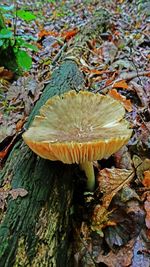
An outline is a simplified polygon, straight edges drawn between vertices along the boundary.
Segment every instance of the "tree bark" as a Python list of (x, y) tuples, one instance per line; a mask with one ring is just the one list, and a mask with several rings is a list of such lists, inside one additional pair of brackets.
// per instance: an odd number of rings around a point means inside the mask
[[(3, 215), (1, 213), (0, 236), (0, 267), (23, 266), (30, 266), (34, 267), (41, 266), (70, 266), (70, 257), (68, 253), (70, 234), (70, 209), (72, 204), (73, 186), (73, 172), (74, 168), (68, 165), (63, 164), (42, 159), (38, 157), (20, 140), (15, 146), (8, 159), (5, 168), (1, 171), (0, 176), (1, 185), (5, 185), (9, 181), (13, 189), (22, 188), (28, 191), (28, 195), (24, 197), (18, 197), (15, 201), (10, 197), (7, 204), (7, 208)], [(32, 113), (29, 118), (26, 128), (28, 128), (34, 117), (38, 112), (40, 107), (44, 104), (46, 100), (55, 95), (63, 93), (71, 89), (78, 89), (81, 84), (83, 84), (83, 79), (82, 75), (78, 69), (76, 63), (67, 60), (60, 68), (54, 72), (50, 85), (47, 86), (40, 100), (36, 105)]]
[[(53, 162), (42, 159), (34, 154), (20, 139), (16, 144), (11, 153), (4, 168), (0, 173), (0, 184), (4, 187), (9, 183), (13, 189), (20, 188), (26, 189), (29, 193), (24, 197), (18, 197), (14, 200), (9, 196), (6, 209), (0, 215), (1, 222), (0, 227), (0, 267), (22, 267), (26, 266), (39, 267), (73, 267), (70, 245), (71, 241), (71, 232), (70, 211), (72, 204), (72, 200), (74, 188), (74, 167), (57, 162)], [(37, 103), (34, 108), (25, 127), (28, 128), (33, 119), (47, 99), (55, 95), (66, 92), (72, 89), (79, 90), (84, 87), (84, 80), (82, 75), (77, 66), (76, 60), (66, 59), (66, 61), (64, 56), (62, 65), (53, 73), (51, 81), (44, 91), (41, 98)], [(80, 43), (77, 38), (72, 46), (72, 53), (70, 50), (67, 56), (69, 58), (70, 54), (79, 58), (87, 46), (87, 28), (88, 30), (88, 36), (93, 36), (93, 25), (94, 27), (94, 37), (99, 36), (100, 32), (103, 32), (103, 26), (106, 21), (106, 15), (104, 18), (95, 16), (90, 25), (85, 26), (83, 30), (79, 35)], [(78, 44), (85, 48), (78, 50)]]

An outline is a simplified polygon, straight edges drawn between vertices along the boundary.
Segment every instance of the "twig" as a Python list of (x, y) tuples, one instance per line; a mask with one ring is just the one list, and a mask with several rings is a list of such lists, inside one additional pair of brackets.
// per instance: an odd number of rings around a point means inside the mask
[(130, 73), (122, 72), (119, 77), (115, 80), (112, 81), (109, 85), (105, 85), (105, 86), (99, 89), (96, 89), (92, 92), (96, 93), (107, 89), (108, 90), (112, 88), (111, 86), (116, 82), (123, 80), (125, 80), (129, 81), (137, 77), (142, 76), (147, 76), (150, 72), (150, 71), (144, 71), (138, 72), (138, 75), (137, 72), (134, 71)]
[(64, 51), (65, 51), (67, 47), (67, 43), (64, 43), (64, 44), (54, 58), (51, 64), (54, 65), (55, 65), (55, 64), (61, 56)]
[(16, 35), (17, 25), (17, 18), (18, 4), (16, 0), (14, 1), (15, 9), (15, 16), (13, 20), (13, 24), (14, 28), (13, 33), (14, 31), (14, 39)]

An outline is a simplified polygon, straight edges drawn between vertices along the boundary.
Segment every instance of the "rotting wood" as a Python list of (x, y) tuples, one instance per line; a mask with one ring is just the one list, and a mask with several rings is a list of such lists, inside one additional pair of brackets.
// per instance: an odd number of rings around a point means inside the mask
[[(2, 186), (7, 180), (11, 182), (12, 188), (23, 188), (28, 191), (28, 195), (23, 198), (19, 197), (15, 200), (10, 197), (8, 201), (6, 211), (0, 216), (1, 220), (0, 229), (0, 267), (18, 267), (29, 266), (36, 267), (40, 266), (45, 267), (60, 267), (64, 266), (69, 267), (73, 267), (69, 252), (71, 227), (70, 226), (70, 210), (72, 203), (74, 170), (73, 166), (66, 165), (56, 162), (51, 162), (37, 157), (20, 139), (12, 151), (6, 163), (5, 167), (0, 173), (0, 181)], [(57, 94), (60, 94), (72, 89), (79, 90), (83, 88), (84, 82), (83, 77), (74, 60), (66, 58), (70, 56), (71, 50), (66, 57), (63, 57), (62, 64), (53, 74), (49, 85), (47, 86), (32, 112), (25, 127), (28, 128), (33, 119), (47, 99)], [(96, 37), (103, 31), (105, 22), (107, 21), (105, 16), (101, 17), (96, 16), (92, 21), (90, 31), (88, 25), (88, 34), (85, 26), (79, 36), (81, 47), (78, 51), (79, 46), (75, 46), (72, 55), (78, 57), (84, 52), (90, 36)], [(78, 41), (77, 36), (75, 43), (76, 45)]]
[[(20, 140), (15, 146), (11, 153), (3, 170), (0, 174), (1, 186), (7, 180), (11, 180), (11, 184), (12, 188), (23, 188), (28, 191), (28, 195), (23, 198), (18, 197), (15, 201), (10, 198), (7, 204), (7, 209), (3, 216), (0, 227), (0, 267), (23, 266), (69, 266), (68, 259), (69, 230), (69, 215), (72, 202), (73, 186), (73, 168), (70, 166), (42, 159), (38, 157)], [(37, 113), (39, 109), (45, 102), (49, 98), (57, 94), (63, 93), (71, 89), (79, 89), (83, 82), (83, 78), (75, 63), (67, 60), (60, 68), (54, 71), (51, 82), (46, 88), (41, 98), (37, 103), (30, 116), (26, 127), (28, 127)]]

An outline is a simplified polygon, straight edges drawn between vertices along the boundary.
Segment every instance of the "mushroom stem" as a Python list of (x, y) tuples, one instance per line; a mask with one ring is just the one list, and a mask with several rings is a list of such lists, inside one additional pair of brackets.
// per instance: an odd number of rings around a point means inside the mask
[(94, 191), (95, 185), (95, 176), (94, 172), (93, 163), (89, 161), (85, 161), (87, 162), (80, 163), (80, 166), (82, 170), (84, 170), (87, 177), (87, 189), (90, 191)]

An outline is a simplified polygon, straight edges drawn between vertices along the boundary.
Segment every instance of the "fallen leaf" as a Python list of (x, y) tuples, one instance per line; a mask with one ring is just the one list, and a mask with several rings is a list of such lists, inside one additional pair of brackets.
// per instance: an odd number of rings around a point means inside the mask
[[(12, 136), (8, 136), (10, 137), (10, 139), (7, 145), (3, 148), (2, 149), (1, 151), (0, 149), (0, 160), (4, 160), (4, 159), (7, 155), (9, 153), (10, 149), (12, 146), (16, 138), (16, 135)], [(5, 142), (5, 139), (2, 141)], [(8, 139), (8, 137), (5, 138)]]
[[(148, 107), (150, 100), (150, 94), (149, 87), (150, 86), (146, 85), (144, 86), (143, 84), (141, 85), (137, 83), (137, 82), (133, 80), (132, 82), (131, 80), (129, 84), (133, 90), (137, 93), (137, 95), (139, 98), (141, 102), (142, 106), (147, 107)], [(145, 86), (148, 86), (148, 89), (147, 87)], [(145, 89), (147, 88), (147, 90)], [(148, 81), (147, 82), (148, 84)]]
[(99, 75), (107, 73), (111, 73), (112, 71), (105, 69), (107, 70), (101, 70), (88, 68), (90, 67), (86, 64), (87, 65), (81, 68), (82, 70), (82, 71), (95, 75)]
[(127, 111), (130, 112), (132, 111), (132, 104), (129, 98), (128, 101), (125, 96), (123, 96), (119, 93), (118, 93), (116, 89), (110, 89), (108, 94), (115, 99), (121, 102)]
[(100, 169), (97, 179), (99, 186), (100, 192), (104, 193), (105, 195), (112, 194), (110, 193), (118, 188), (121, 189), (120, 187), (128, 178), (132, 179), (134, 175), (134, 173), (132, 170), (120, 169), (114, 168), (110, 169), (106, 168), (101, 170)]
[(102, 51), (102, 55), (105, 62), (107, 65), (110, 61), (112, 63), (114, 60), (117, 54), (118, 49), (113, 42), (111, 42), (105, 41), (103, 44)]
[(104, 255), (103, 251), (99, 254), (97, 258), (95, 259), (96, 263), (102, 264), (102, 263), (109, 267), (115, 267), (113, 266), (120, 267), (125, 267), (130, 266), (131, 262), (132, 262), (133, 252), (134, 239), (132, 239), (128, 244), (123, 247), (118, 251), (111, 251), (106, 255)]
[(131, 70), (135, 70), (135, 67), (133, 63), (126, 59), (120, 59), (116, 61), (111, 65), (113, 68), (118, 68), (118, 66), (120, 70), (123, 69)]
[(145, 220), (147, 228), (150, 229), (150, 194), (147, 194), (147, 197), (145, 202), (144, 203), (144, 208), (146, 212), (146, 216)]
[(38, 37), (41, 39), (43, 37), (48, 36), (52, 36), (57, 37), (59, 34), (57, 32), (53, 31), (48, 31), (44, 29), (43, 29), (38, 33)]
[(132, 170), (116, 169), (117, 168), (110, 169), (104, 168), (106, 169), (101, 170), (97, 179), (99, 184), (99, 189), (103, 194), (103, 196), (101, 200), (103, 204), (99, 205), (99, 204), (95, 207), (92, 218), (92, 223), (91, 230), (96, 231), (102, 235), (101, 229), (109, 225), (115, 225), (115, 222), (109, 219), (109, 215), (110, 215), (112, 211), (108, 211), (108, 208), (113, 198), (119, 190), (120, 191), (133, 177), (134, 173)]
[(131, 170), (133, 169), (132, 163), (131, 156), (127, 147), (125, 146), (123, 146), (120, 150), (115, 153), (114, 153), (113, 157), (115, 161), (115, 164), (116, 168), (120, 169), (124, 169)]
[(4, 81), (8, 81), (12, 79), (14, 75), (12, 71), (8, 70), (3, 67), (0, 67), (0, 80), (3, 85), (3, 81), (6, 82)]
[(143, 208), (138, 200), (134, 198), (126, 202), (121, 202), (121, 200), (118, 195), (117, 195), (112, 204), (112, 210), (114, 206), (114, 211), (109, 215), (109, 219), (114, 221), (115, 223), (116, 221), (116, 225), (107, 227), (104, 231), (105, 233), (105, 238), (107, 243), (111, 249), (115, 249), (116, 247), (120, 247), (126, 244), (131, 239), (137, 237), (145, 225), (145, 213), (143, 209)]
[(9, 194), (12, 196), (13, 200), (17, 199), (18, 196), (24, 197), (25, 196), (28, 194), (28, 191), (22, 188), (16, 188), (18, 189), (13, 189), (9, 191)]
[(77, 29), (73, 29), (75, 30), (72, 30), (62, 33), (61, 36), (64, 37), (64, 38), (67, 42), (69, 40), (77, 34), (79, 30)]
[(145, 171), (149, 171), (150, 169), (150, 159), (146, 158), (145, 159), (141, 159), (139, 156), (135, 155), (133, 157), (133, 163), (135, 168), (136, 174), (140, 182), (142, 182), (144, 177), (144, 173)]
[(106, 87), (112, 84), (116, 77), (117, 74), (118, 76), (118, 71), (115, 71), (109, 79), (108, 78), (105, 85)]
[(150, 170), (146, 170), (148, 171), (144, 171), (144, 177), (142, 181), (142, 184), (146, 187), (150, 187)]
[(111, 87), (116, 88), (128, 89), (128, 85), (125, 80), (122, 80), (114, 82), (113, 86)]
[(130, 266), (133, 267), (148, 267), (150, 266), (149, 249), (149, 241), (145, 239), (146, 235), (146, 234), (143, 230), (140, 235), (137, 238), (134, 244), (133, 251), (133, 255), (132, 262)]
[(22, 128), (26, 120), (26, 117), (25, 116), (19, 120), (16, 125), (16, 131), (19, 132)]

